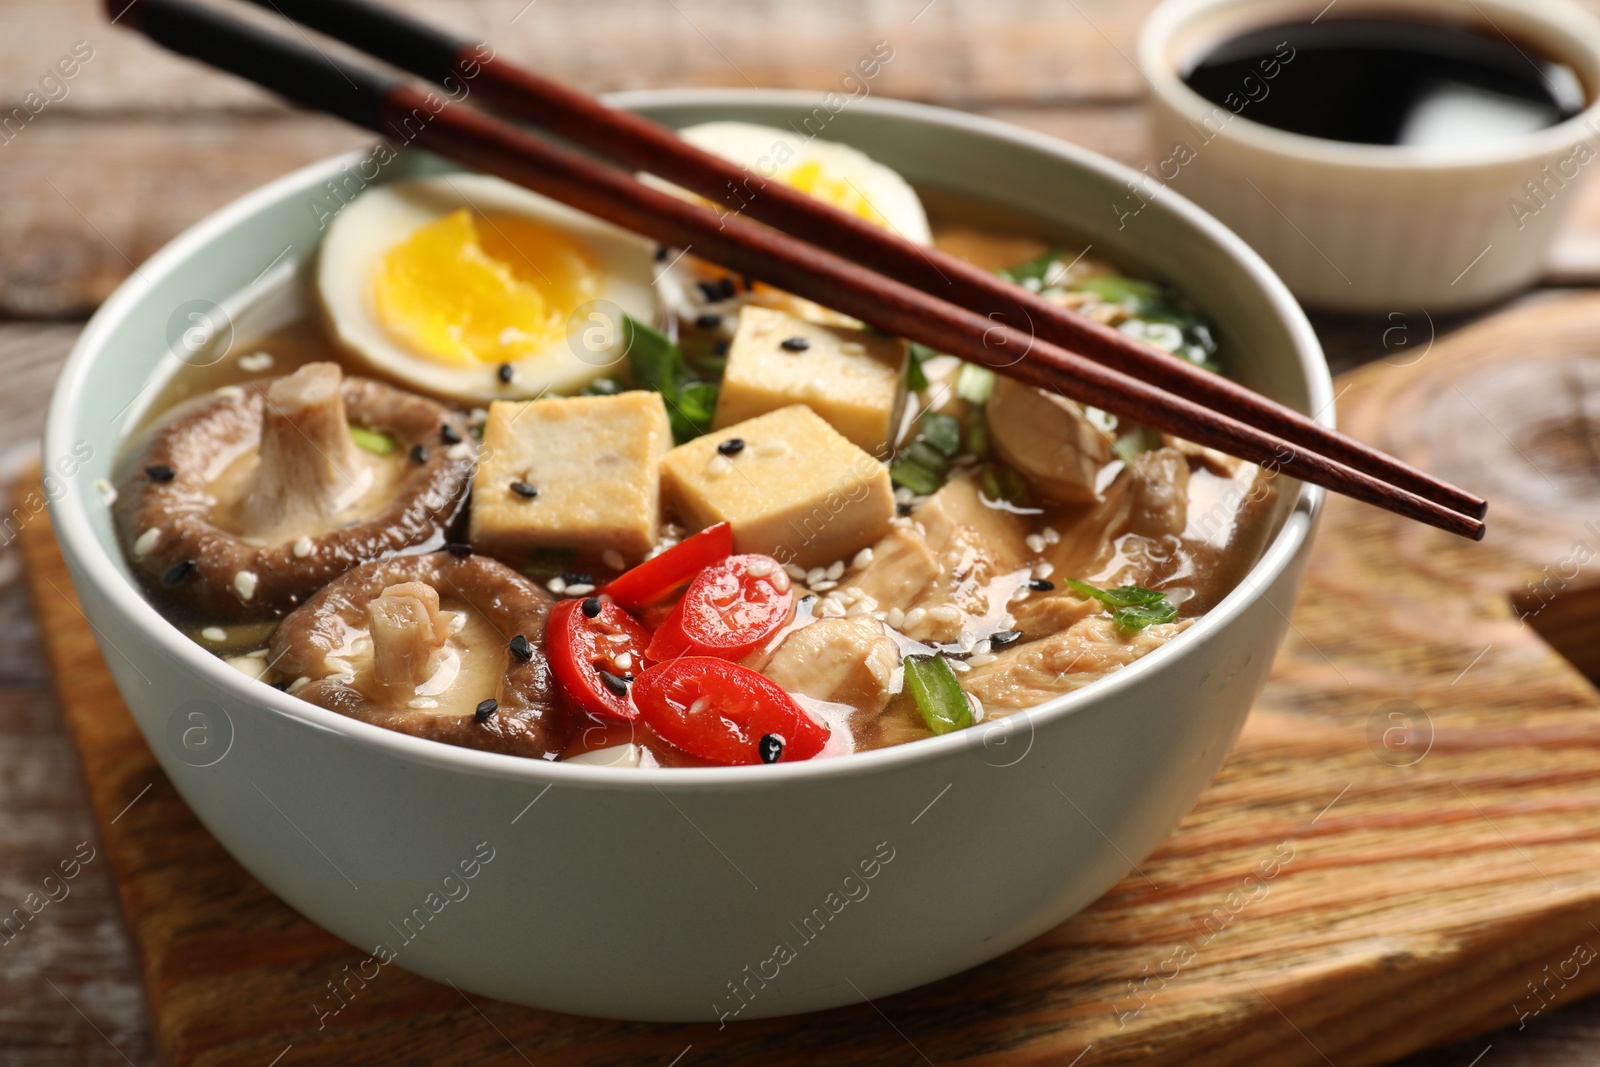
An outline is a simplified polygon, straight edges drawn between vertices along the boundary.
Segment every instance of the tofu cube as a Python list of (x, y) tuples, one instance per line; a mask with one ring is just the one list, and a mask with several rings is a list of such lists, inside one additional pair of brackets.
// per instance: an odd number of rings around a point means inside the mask
[(719, 430), (792, 404), (805, 404), (855, 445), (876, 456), (883, 456), (896, 432), (904, 403), (908, 345), (902, 340), (859, 329), (813, 323), (778, 310), (752, 305), (743, 308), (729, 354), (713, 425)]
[[(667, 504), (688, 527), (698, 529), (726, 520), (732, 527), (735, 551), (770, 554), (781, 562), (811, 567), (847, 559), (888, 532), (896, 509), (887, 466), (850, 442), (807, 406), (793, 405), (718, 430), (673, 449), (662, 462), (662, 485)], [(736, 450), (726, 443), (736, 439), (743, 444)]]
[(642, 558), (657, 541), (660, 517), (660, 464), (673, 440), (663, 399), (657, 392), (637, 391), (611, 396), (555, 398), (523, 402), (501, 401), (491, 403), (473, 485), (469, 540), (475, 549), (516, 561), (545, 548), (575, 548), (590, 556), (613, 550), (631, 562)]

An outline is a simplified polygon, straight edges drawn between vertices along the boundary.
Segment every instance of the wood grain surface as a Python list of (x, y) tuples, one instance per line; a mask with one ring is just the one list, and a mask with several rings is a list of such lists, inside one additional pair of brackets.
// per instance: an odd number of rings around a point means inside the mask
[[(1538, 302), (1466, 329), (1401, 366), (1376, 363), (1342, 379), (1344, 423), (1357, 435), (1493, 492), (1497, 519), (1486, 542), (1473, 545), (1343, 500), (1331, 501), (1285, 648), (1232, 756), (1173, 838), (1086, 912), (1004, 958), (934, 985), (856, 1008), (730, 1027), (622, 1024), (564, 1016), (479, 1000), (397, 971), (364, 988), (321, 1030), (314, 1008), (328, 980), (363, 958), (284, 907), (226, 856), (168, 786), (118, 699), (74, 603), (46, 524), (27, 525), (22, 538), (66, 724), (82, 756), (100, 832), (141, 959), (159, 1051), (176, 1066), (243, 1063), (533, 1063), (860, 1064), (914, 1061), (981, 1064), (1379, 1064), (1441, 1042), (1529, 1023), (1600, 988), (1600, 824), (1600, 692), (1526, 624), (1586, 588), (1600, 560), (1600, 477), (1588, 400), (1600, 401), (1600, 364), (1588, 340), (1600, 318), (1600, 296)], [(1567, 407), (1518, 403), (1541, 388), (1568, 390)]]
[[(144, 257), (214, 208), (308, 160), (363, 142), (361, 134), (287, 109), (251, 89), (153, 49), (136, 36), (105, 27), (98, 0), (0, 0), (0, 118), (10, 114), (79, 40), (95, 53), (28, 123), (0, 132), (0, 483), (7, 482), (34, 447), (50, 383), (84, 316)], [(498, 51), (592, 90), (679, 85), (829, 88), (866, 41), (887, 40), (897, 52), (874, 91), (974, 110), (1074, 141), (1136, 166), (1162, 158), (1150, 140), (1132, 55), (1137, 28), (1153, 0), (845, 0), (798, 4), (751, 0), (403, 0), (403, 6), (486, 38)], [(22, 937), (0, 948), (0, 1063), (22, 1067), (152, 1064), (156, 1056), (133, 955), (103, 858), (85, 866), (68, 899), (45, 910)], [(15, 540), (0, 537), (0, 865), (0, 903), (12, 908), (94, 831), (81, 780), (49, 691)], [(1488, 1037), (1413, 1057), (1410, 1067), (1552, 1067), (1595, 1063), (1600, 1042), (1600, 1001), (1569, 1006), (1573, 991), (1519, 1029), (1500, 1004), (1483, 1016), (1482, 1027), (1511, 1024)], [(1398, 348), (1387, 320), (1317, 319), (1319, 333), (1335, 368), (1407, 356), (1463, 322), (1409, 323)], [(1600, 276), (1600, 184), (1575, 188), (1549, 277), (1565, 284), (1593, 284)], [(1581, 625), (1598, 615), (1576, 588), (1533, 617), (1532, 624), (1582, 649)], [(885, 1053), (884, 1062), (924, 1062), (907, 1044)], [(1539, 562), (1526, 577), (1546, 582), (1560, 555)], [(266, 1065), (283, 1047), (241, 1056), (241, 1062)], [(0, 485), (7, 515), (22, 495)], [(1512, 702), (1502, 714), (1518, 723), (1522, 705)], [(1494, 662), (1491, 651), (1458, 684)], [(644, 1062), (669, 1063), (683, 1046)], [(1516, 319), (1537, 334), (1541, 317)]]

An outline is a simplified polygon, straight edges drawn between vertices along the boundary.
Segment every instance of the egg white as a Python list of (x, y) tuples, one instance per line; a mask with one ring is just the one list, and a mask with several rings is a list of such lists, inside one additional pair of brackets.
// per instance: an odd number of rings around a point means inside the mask
[(511, 183), (486, 175), (454, 174), (438, 177), (395, 182), (368, 190), (342, 209), (330, 225), (320, 250), (317, 275), (318, 293), (331, 328), (340, 343), (380, 373), (433, 395), (469, 402), (575, 392), (593, 380), (616, 372), (623, 355), (621, 323), (606, 309), (586, 318), (538, 353), (514, 362), (511, 383), (500, 382), (497, 364), (463, 365), (444, 362), (411, 350), (393, 338), (376, 315), (373, 275), (384, 254), (423, 226), (464, 207), (479, 213), (504, 213), (528, 217), (567, 234), (583, 247), (599, 274), (597, 299), (640, 321), (653, 322), (658, 308), (651, 275), (654, 246), (640, 237)]

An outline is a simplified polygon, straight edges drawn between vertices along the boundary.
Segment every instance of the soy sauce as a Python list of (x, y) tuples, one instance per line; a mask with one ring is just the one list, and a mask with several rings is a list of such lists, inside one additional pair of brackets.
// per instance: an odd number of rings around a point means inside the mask
[(1192, 89), (1220, 106), (1264, 125), (1319, 138), (1373, 145), (1442, 146), (1492, 142), (1554, 125), (1580, 112), (1586, 104), (1584, 90), (1572, 68), (1504, 38), (1488, 27), (1481, 33), (1463, 26), (1395, 19), (1330, 18), (1316, 22), (1279, 25), (1250, 32), (1217, 45), (1181, 74)]

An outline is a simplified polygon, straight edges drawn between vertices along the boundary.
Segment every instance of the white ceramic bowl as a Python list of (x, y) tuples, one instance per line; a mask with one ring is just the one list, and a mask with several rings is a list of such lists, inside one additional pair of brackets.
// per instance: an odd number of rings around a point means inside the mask
[[(300, 912), (361, 949), (475, 993), (567, 1012), (642, 1019), (706, 1021), (740, 1008), (743, 1018), (821, 1009), (916, 986), (985, 961), (1047, 930), (1091, 902), (1157, 846), (1216, 772), (1267, 672), (1295, 595), (1322, 493), (1288, 483), (1277, 535), (1243, 584), (1185, 634), (1105, 682), (990, 726), (831, 761), (728, 769), (632, 770), (532, 761), (446, 746), (369, 726), (248, 681), (169, 626), (132, 585), (95, 480), (108, 476), (141, 389), (172, 365), (167, 333), (205, 301), (228, 307), (277, 259), (280, 272), (313, 255), (329, 182), (362, 159), (360, 152), (317, 164), (269, 184), (198, 224), (141, 267), (90, 321), (64, 371), (50, 411), (44, 462), (57, 474), (51, 514), (78, 592), (119, 688), (168, 776), (204, 824), (249, 871)], [(1327, 420), (1332, 389), (1316, 339), (1287, 290), (1239, 239), (1185, 200), (1166, 197), (1132, 244), (1101, 208), (1130, 172), (1094, 154), (991, 121), (918, 105), (862, 100), (830, 119), (827, 136), (860, 146), (908, 176), (1035, 215), (1178, 285), (1217, 319), (1229, 360), (1245, 382)], [(686, 91), (625, 94), (613, 100), (675, 126), (724, 117), (783, 126), (812, 112), (816, 98), (788, 93)], [(438, 161), (404, 152), (386, 178), (440, 168)]]
[[(1478, 306), (1537, 282), (1560, 222), (1576, 199), (1576, 188), (1600, 162), (1600, 20), (1567, 0), (1343, 0), (1331, 11), (1327, 0), (1167, 0), (1146, 21), (1138, 47), (1139, 64), (1150, 89), (1158, 158), (1136, 184), (1142, 198), (1163, 195), (1165, 185), (1192, 198), (1246, 238), (1305, 303), (1334, 310), (1407, 313), (1421, 305), (1430, 315)], [(1254, 28), (1313, 19), (1326, 10), (1328, 18), (1405, 17), (1449, 21), (1507, 35), (1569, 65), (1583, 84), (1590, 106), (1570, 120), (1537, 132), (1474, 146), (1398, 147), (1343, 143), (1288, 132), (1252, 121), (1246, 96), (1272, 91), (1271, 79), (1240, 87), (1240, 110), (1215, 105), (1185, 85), (1179, 73), (1189, 61), (1215, 44)], [(1292, 59), (1274, 76), (1294, 78)]]

